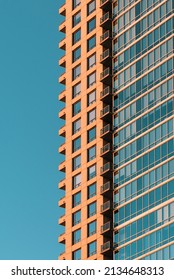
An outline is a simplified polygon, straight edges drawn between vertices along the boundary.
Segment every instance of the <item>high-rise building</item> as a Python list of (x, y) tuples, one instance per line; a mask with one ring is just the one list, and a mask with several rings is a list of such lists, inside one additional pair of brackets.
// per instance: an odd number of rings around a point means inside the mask
[(105, 260), (115, 259), (119, 260), (128, 259), (174, 259), (174, 117), (173, 58), (174, 36), (173, 32), (174, 22), (173, 12), (174, 6), (174, 0), (66, 0), (65, 4), (60, 8), (59, 13), (65, 17), (65, 21), (60, 25), (59, 30), (65, 34), (65, 38), (58, 44), (65, 52), (58, 65), (65, 67), (65, 72), (59, 77), (59, 82), (65, 86), (64, 91), (60, 93), (59, 100), (65, 102), (65, 107), (59, 112), (59, 117), (65, 120), (64, 126), (59, 130), (59, 134), (65, 138), (65, 142), (59, 147), (59, 152), (65, 155), (65, 161), (60, 164), (59, 170), (65, 173), (65, 177), (59, 184), (59, 188), (65, 190), (65, 195), (59, 202), (59, 206), (65, 208), (65, 214), (59, 220), (59, 224), (65, 226), (65, 231), (59, 238), (59, 242), (65, 244), (65, 252), (60, 255), (59, 259), (92, 259)]

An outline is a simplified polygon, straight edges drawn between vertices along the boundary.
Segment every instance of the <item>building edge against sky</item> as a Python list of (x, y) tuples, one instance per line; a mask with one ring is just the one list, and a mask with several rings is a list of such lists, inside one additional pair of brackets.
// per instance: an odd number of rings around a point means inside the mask
[(59, 218), (59, 224), (65, 227), (65, 232), (59, 236), (58, 241), (65, 245), (65, 251), (60, 254), (59, 259), (78, 260), (143, 259), (147, 260), (162, 259), (174, 259), (174, 140), (173, 71), (174, 19), (173, 15), (174, 1), (170, 0), (80, 0), (68, 0), (60, 7), (59, 12), (66, 19), (59, 25), (59, 31), (66, 35), (59, 43), (59, 48), (63, 50), (64, 54), (59, 61), (59, 66), (65, 68), (65, 72), (59, 77), (59, 82), (64, 86), (64, 90), (59, 94), (59, 101), (64, 102), (65, 107), (59, 112), (59, 117), (65, 121), (64, 125), (59, 129), (59, 135), (64, 137), (64, 142), (59, 148), (59, 152), (65, 156), (65, 160), (59, 165), (59, 171), (63, 172), (65, 176), (59, 183), (59, 189), (65, 190), (65, 196), (60, 199), (58, 205), (65, 210), (64, 215)]

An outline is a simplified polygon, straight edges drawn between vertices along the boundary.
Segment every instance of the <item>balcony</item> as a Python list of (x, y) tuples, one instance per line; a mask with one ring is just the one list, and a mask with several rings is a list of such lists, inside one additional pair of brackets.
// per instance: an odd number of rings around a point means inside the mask
[(108, 12), (104, 14), (100, 19), (100, 26), (104, 28), (110, 29), (111, 28), (112, 20), (110, 16), (110, 13)]
[(102, 195), (108, 192), (112, 193), (113, 189), (112, 187), (112, 183), (110, 181), (106, 182), (102, 187), (101, 185), (100, 194)]
[(101, 206), (101, 214), (108, 215), (108, 216), (112, 216), (113, 214), (113, 203), (109, 200), (102, 205)]
[(103, 65), (111, 67), (112, 61), (110, 53), (110, 50), (108, 49), (104, 51), (100, 56), (100, 63), (104, 64)]
[(65, 172), (66, 168), (65, 161), (62, 161), (59, 165), (59, 171), (64, 172)]
[(113, 166), (111, 162), (108, 162), (104, 164), (100, 169), (100, 175), (104, 177), (106, 177), (110, 179), (112, 179), (113, 173)]
[(65, 33), (66, 31), (65, 19), (59, 26), (59, 32)]
[(60, 243), (65, 244), (65, 233), (63, 233), (59, 236), (58, 241)]
[(100, 93), (100, 100), (104, 102), (104, 103), (111, 104), (112, 100), (112, 94), (111, 89), (109, 86), (107, 87), (102, 91)]
[(66, 189), (65, 179), (63, 179), (59, 182), (58, 187), (59, 189), (64, 190)]
[(112, 78), (111, 71), (110, 67), (106, 68), (100, 75), (100, 80), (101, 82), (110, 86), (112, 85)]
[(110, 34), (110, 31), (108, 30), (104, 32), (103, 35), (100, 36), (100, 44), (107, 48), (109, 47), (110, 48), (112, 44), (112, 38)]
[(100, 131), (100, 137), (107, 141), (111, 141), (112, 140), (112, 136), (111, 125), (109, 124), (105, 125)]
[(112, 231), (113, 227), (112, 229), (112, 223), (109, 221), (107, 222), (103, 225), (101, 227), (101, 234), (103, 234), (107, 233), (107, 237), (109, 233), (110, 232), (112, 236)]
[(109, 143), (108, 143), (102, 147), (100, 151), (100, 156), (107, 159), (108, 160), (112, 160), (112, 145)]
[(60, 225), (65, 226), (66, 220), (65, 215), (61, 215), (63, 216), (60, 216), (58, 223)]
[(63, 16), (66, 16), (66, 12), (65, 3), (59, 8), (59, 14)]
[(65, 39), (64, 37), (59, 43), (59, 48), (65, 51), (66, 50), (66, 46)]
[(67, 56), (63, 55), (59, 60), (59, 66), (64, 67), (66, 67), (66, 61), (65, 57)]
[(66, 151), (66, 146), (64, 142), (62, 145), (61, 144), (58, 150), (59, 153), (65, 155)]
[(107, 9), (107, 11), (110, 10), (111, 10), (112, 6), (112, 0), (100, 0), (100, 8), (106, 11)]
[(104, 107), (100, 112), (100, 117), (102, 120), (110, 123), (112, 120), (112, 113), (110, 109), (110, 105), (108, 105)]
[(59, 94), (58, 99), (60, 100), (58, 101), (66, 102), (66, 91), (64, 90), (60, 93)]
[(60, 116), (58, 117), (64, 120), (66, 119), (66, 109), (64, 108), (62, 109), (61, 110), (58, 115)]
[(65, 125), (63, 126), (59, 129), (59, 136), (65, 137), (66, 135)]
[(65, 200), (65, 196), (63, 197), (59, 200), (58, 205), (60, 207), (65, 208), (66, 203)]
[(108, 241), (106, 242), (102, 245), (101, 246), (101, 254), (107, 255), (107, 258), (108, 256), (111, 260), (113, 255), (113, 249), (112, 251), (113, 247), (111, 241)]
[(59, 78), (59, 83), (63, 84), (64, 86), (66, 82), (66, 73), (64, 72)]

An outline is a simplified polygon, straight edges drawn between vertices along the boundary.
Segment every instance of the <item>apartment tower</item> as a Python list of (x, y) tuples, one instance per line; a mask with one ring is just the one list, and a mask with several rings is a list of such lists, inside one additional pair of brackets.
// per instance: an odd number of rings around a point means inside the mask
[(174, 259), (174, 112), (173, 99), (174, 95), (173, 84), (173, 53), (174, 37), (173, 33), (174, 21), (173, 14), (174, 0), (66, 0), (58, 11), (66, 19), (59, 25), (59, 31), (64, 33), (65, 37), (59, 44), (60, 49), (64, 50), (64, 55), (59, 61), (59, 65), (65, 68), (65, 72), (59, 77), (59, 83), (64, 84), (64, 89), (59, 95), (59, 100), (64, 102), (65, 106), (59, 113), (59, 117), (65, 121), (64, 126), (60, 128), (59, 135), (64, 137), (64, 142), (59, 148), (59, 152), (65, 156), (65, 160), (59, 165), (59, 171), (64, 172), (64, 179), (59, 182), (59, 188), (65, 191), (64, 197), (59, 200), (59, 206), (65, 209), (64, 215), (59, 218), (59, 224), (65, 227), (64, 233), (59, 236), (59, 242), (65, 245), (65, 251), (60, 254), (59, 259), (73, 260), (84, 259), (92, 260), (167, 259)]

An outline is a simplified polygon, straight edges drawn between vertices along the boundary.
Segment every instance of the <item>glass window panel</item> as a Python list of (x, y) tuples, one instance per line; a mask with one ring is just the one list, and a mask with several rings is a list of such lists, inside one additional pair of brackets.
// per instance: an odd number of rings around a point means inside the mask
[(78, 174), (74, 176), (73, 176), (72, 180), (73, 188), (74, 189), (80, 186), (81, 184), (81, 173)]
[(87, 95), (87, 105), (89, 106), (95, 102), (96, 100), (96, 91), (95, 90), (93, 91)]
[(96, 214), (96, 206), (97, 206), (96, 202), (94, 202), (88, 205), (88, 218)]
[(73, 22), (72, 21), (73, 27), (77, 25), (79, 22), (80, 24), (81, 18), (81, 12), (80, 11), (74, 15), (73, 16), (72, 18)]
[(91, 128), (91, 129), (87, 131), (87, 141), (88, 143), (94, 140), (95, 138), (96, 140), (96, 127), (95, 127)]
[(96, 28), (96, 18), (95, 17), (93, 18), (87, 22), (87, 33), (89, 33)]
[(88, 237), (96, 233), (97, 229), (97, 222), (96, 221), (92, 221), (92, 222), (88, 224)]
[(96, 1), (94, 0), (90, 2), (87, 4), (87, 15), (91, 14), (94, 10), (95, 12), (96, 6)]

